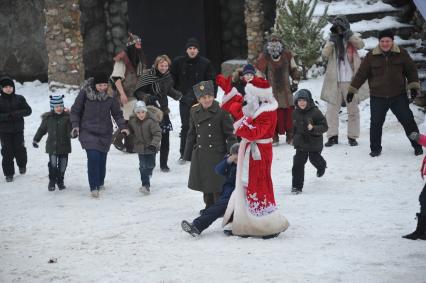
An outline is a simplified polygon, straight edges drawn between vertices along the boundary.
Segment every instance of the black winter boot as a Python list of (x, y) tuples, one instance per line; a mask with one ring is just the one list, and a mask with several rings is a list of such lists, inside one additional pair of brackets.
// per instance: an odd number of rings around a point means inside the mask
[(338, 144), (338, 136), (332, 136), (332, 138), (331, 136), (325, 144), (323, 144), (327, 147), (330, 147), (336, 144)]
[(67, 188), (66, 187), (64, 184), (64, 174), (60, 173), (59, 172), (57, 179), (57, 185), (59, 189), (59, 190), (63, 190)]
[(412, 233), (401, 237), (408, 239), (413, 240), (421, 239), (422, 240), (426, 240), (426, 215), (422, 215), (419, 213), (416, 214), (418, 220), (416, 230)]
[(186, 232), (190, 234), (191, 236), (195, 237), (199, 235), (201, 233), (194, 224), (187, 222), (189, 221), (183, 220), (181, 224), (182, 229)]
[(358, 143), (355, 138), (348, 138), (348, 144), (351, 146), (358, 146)]
[(52, 168), (54, 167), (50, 166), (50, 162), (48, 163), (49, 175), (49, 180), (48, 189), (49, 191), (53, 191), (55, 190), (55, 186), (57, 177), (57, 168)]

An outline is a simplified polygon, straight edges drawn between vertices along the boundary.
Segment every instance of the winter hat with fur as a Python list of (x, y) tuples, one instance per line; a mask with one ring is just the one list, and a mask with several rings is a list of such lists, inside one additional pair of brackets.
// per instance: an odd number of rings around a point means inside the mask
[(310, 101), (312, 100), (312, 95), (310, 91), (306, 89), (301, 89), (297, 91), (294, 96), (294, 104), (297, 104), (297, 102), (299, 99), (303, 99), (309, 102)]
[(50, 95), (50, 107), (53, 111), (55, 106), (60, 106), (64, 107), (64, 100), (63, 102), (64, 95)]
[(244, 66), (243, 69), (242, 73), (243, 75), (250, 74), (255, 75), (256, 73), (256, 71), (253, 65), (252, 64), (248, 64)]
[(135, 112), (133, 113), (143, 112), (147, 112), (147, 108), (145, 102), (141, 101), (137, 101), (135, 105), (133, 111)]

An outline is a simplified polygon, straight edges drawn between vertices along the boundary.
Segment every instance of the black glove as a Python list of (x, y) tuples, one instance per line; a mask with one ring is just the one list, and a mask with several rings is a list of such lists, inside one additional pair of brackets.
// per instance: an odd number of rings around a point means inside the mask
[(419, 140), (420, 134), (417, 132), (411, 132), (408, 136), (409, 139), (416, 142)]
[(347, 103), (351, 103), (354, 97), (354, 93), (348, 92), (347, 95), (347, 100), (346, 98), (347, 102)]
[(418, 95), (418, 90), (416, 89), (411, 89), (410, 92), (410, 97), (413, 102)]
[(35, 141), (33, 141), (32, 144), (34, 148), (39, 148), (39, 146), (37, 142)]
[(79, 128), (77, 127), (75, 128), (73, 128), (71, 132), (71, 134), (70, 134), (72, 139), (77, 138), (79, 135)]
[(149, 150), (155, 152), (157, 151), (157, 147), (153, 145), (150, 145), (146, 148)]
[(290, 87), (291, 92), (293, 92), (293, 93), (297, 91), (298, 89), (298, 84), (296, 83), (292, 83)]

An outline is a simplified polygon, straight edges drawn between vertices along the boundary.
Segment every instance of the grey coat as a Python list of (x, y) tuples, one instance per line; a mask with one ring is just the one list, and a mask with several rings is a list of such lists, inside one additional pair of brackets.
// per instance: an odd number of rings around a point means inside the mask
[(84, 82), (83, 86), (80, 92), (71, 108), (71, 123), (73, 128), (79, 127), (79, 140), (83, 149), (91, 149), (98, 150), (102, 152), (108, 152), (112, 141), (112, 135), (113, 127), (111, 117), (112, 116), (120, 129), (126, 128), (125, 121), (118, 100), (112, 97), (113, 96), (109, 93), (102, 94), (96, 91), (92, 77)]
[[(145, 119), (141, 121), (135, 114), (130, 116), (128, 125), (130, 132), (134, 145), (134, 151), (139, 154), (150, 154), (154, 153), (158, 150), (161, 140), (162, 136), (162, 132), (159, 123), (162, 119), (163, 115), (161, 111), (153, 106), (147, 106), (148, 110), (146, 114)], [(155, 146), (157, 150), (153, 151), (147, 148), (151, 145)]]
[(190, 174), (188, 184), (188, 188), (206, 193), (221, 192), (223, 184), (225, 180), (223, 176), (217, 175), (214, 170), (216, 165), (222, 160), (232, 144), (237, 142), (236, 136), (233, 133), (233, 119), (229, 113), (221, 109), (218, 102), (214, 101), (212, 106), (205, 111), (200, 104), (193, 106), (190, 113), (190, 128), (188, 132), (184, 156), (185, 160), (191, 161)]

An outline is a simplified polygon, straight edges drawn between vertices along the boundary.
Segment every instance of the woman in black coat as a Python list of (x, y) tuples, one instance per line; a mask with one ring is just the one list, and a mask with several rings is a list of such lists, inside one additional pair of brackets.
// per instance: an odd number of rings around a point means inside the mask
[(148, 105), (152, 105), (159, 108), (163, 111), (163, 120), (159, 123), (162, 130), (162, 137), (160, 149), (160, 167), (163, 172), (168, 172), (170, 169), (167, 164), (169, 152), (169, 132), (173, 130), (169, 115), (168, 100), (168, 96), (176, 100), (180, 100), (182, 96), (180, 92), (173, 88), (174, 82), (169, 70), (171, 62), (167, 55), (160, 55), (155, 60), (153, 67), (147, 72), (142, 75), (139, 80), (136, 88), (135, 95), (138, 100), (143, 100)]

